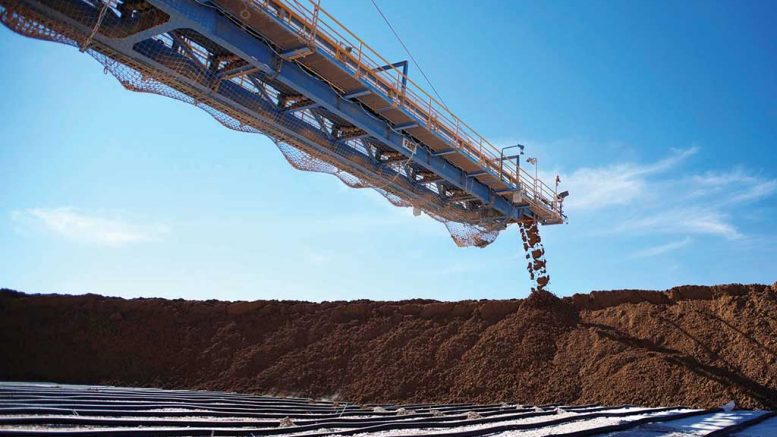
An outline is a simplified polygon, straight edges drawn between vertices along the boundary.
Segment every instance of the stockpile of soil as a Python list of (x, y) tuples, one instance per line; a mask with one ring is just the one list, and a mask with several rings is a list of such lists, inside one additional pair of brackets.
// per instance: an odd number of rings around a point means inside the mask
[(313, 303), (289, 301), (226, 302), (149, 299), (127, 300), (97, 296), (28, 295), (8, 290), (0, 290), (0, 379), (226, 390), (339, 398), (357, 402), (456, 402), (583, 403), (659, 405), (718, 406), (734, 398), (743, 407), (777, 407), (777, 286), (727, 285), (711, 287), (683, 286), (663, 292), (632, 290), (594, 293), (559, 299), (549, 294), (535, 294), (525, 300), (443, 302), (420, 300), (396, 302), (361, 301)]

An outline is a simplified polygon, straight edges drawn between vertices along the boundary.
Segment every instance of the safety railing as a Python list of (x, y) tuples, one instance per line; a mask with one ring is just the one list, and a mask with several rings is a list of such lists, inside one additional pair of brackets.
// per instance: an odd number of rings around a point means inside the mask
[(367, 44), (321, 7), (320, 1), (308, 0), (245, 0), (255, 4), (285, 23), (313, 48), (325, 52), (345, 65), (357, 79), (361, 79), (386, 94), (392, 101), (392, 105), (403, 109), (425, 124), (426, 128), (435, 132), (456, 148), (466, 152), (483, 166), (519, 188), (532, 203), (561, 215), (561, 209), (554, 190), (519, 166), (508, 160), (501, 162), (500, 150), (451, 112), (448, 108), (406, 75), (399, 67), (395, 66)]

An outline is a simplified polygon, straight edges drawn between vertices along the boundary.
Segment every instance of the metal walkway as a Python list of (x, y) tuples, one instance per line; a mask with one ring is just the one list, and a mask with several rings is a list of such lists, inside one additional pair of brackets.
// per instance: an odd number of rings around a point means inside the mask
[(492, 145), (407, 76), (407, 63), (393, 63), (378, 54), (316, 3), (285, 0), (0, 0), (0, 20), (11, 29), (26, 36), (74, 45), (93, 56), (128, 89), (165, 95), (199, 106), (230, 128), (269, 135), (296, 168), (332, 173), (354, 188), (374, 187), (396, 205), (414, 207), (445, 223), (460, 245), (486, 245), (508, 224), (529, 220), (545, 224), (565, 223), (562, 196), (520, 166), (520, 155)]

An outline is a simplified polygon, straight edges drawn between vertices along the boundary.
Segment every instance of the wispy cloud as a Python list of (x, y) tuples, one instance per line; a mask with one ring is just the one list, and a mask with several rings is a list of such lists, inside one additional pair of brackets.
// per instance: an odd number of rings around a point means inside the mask
[(735, 224), (736, 217), (728, 211), (754, 204), (777, 193), (777, 180), (767, 178), (741, 167), (736, 167), (729, 170), (679, 175), (677, 169), (700, 150), (696, 147), (672, 150), (667, 156), (654, 162), (639, 164), (631, 162), (616, 163), (603, 166), (581, 168), (561, 178), (572, 193), (565, 206), (571, 216), (606, 217), (609, 231), (644, 235), (661, 234), (687, 236), (692, 235), (710, 235), (733, 240), (745, 237)]
[(692, 241), (691, 237), (687, 237), (682, 240), (671, 242), (661, 245), (650, 247), (639, 251), (633, 254), (633, 258), (643, 258), (652, 257), (664, 254), (678, 250), (684, 247), (689, 245)]
[(642, 215), (638, 217), (622, 219), (613, 229), (617, 231), (629, 231), (633, 233), (646, 234), (704, 234), (722, 237), (733, 240), (743, 236), (731, 221), (731, 217), (723, 212), (703, 206), (689, 205)]
[(152, 226), (135, 224), (118, 217), (107, 217), (103, 215), (90, 214), (71, 207), (61, 207), (59, 208), (37, 208), (13, 211), (12, 218), (15, 222), (48, 231), (55, 235), (72, 241), (107, 246), (119, 246), (156, 240), (167, 231), (166, 227), (157, 225)]
[(737, 203), (760, 200), (771, 195), (777, 191), (777, 180), (763, 178), (749, 173), (742, 166), (734, 169), (726, 172), (707, 172), (701, 175), (696, 175), (691, 178), (691, 182), (694, 186), (694, 190), (691, 195), (697, 197), (716, 195), (722, 200), (729, 203)]
[(696, 147), (686, 149), (674, 150), (671, 155), (656, 162), (642, 165), (633, 163), (619, 163), (601, 167), (590, 167), (582, 168), (562, 177), (566, 184), (574, 190), (574, 195), (569, 197), (566, 206), (569, 211), (587, 211), (600, 209), (616, 205), (626, 205), (645, 195), (648, 191), (648, 178), (652, 175), (664, 172), (678, 165), (698, 151)]
[(312, 265), (320, 266), (328, 264), (332, 261), (333, 257), (331, 253), (311, 248), (307, 248), (303, 250), (304, 259)]

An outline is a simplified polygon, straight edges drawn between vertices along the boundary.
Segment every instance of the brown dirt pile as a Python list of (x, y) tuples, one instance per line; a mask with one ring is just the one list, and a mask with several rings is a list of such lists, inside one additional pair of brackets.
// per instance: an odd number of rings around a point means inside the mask
[(632, 290), (594, 293), (561, 299), (538, 293), (525, 300), (441, 302), (433, 301), (374, 302), (368, 301), (312, 303), (288, 301), (231, 302), (108, 298), (96, 296), (27, 295), (6, 290), (0, 292), (0, 380), (42, 380), (75, 383), (101, 383), (172, 388), (217, 389), (312, 396), (338, 396), (345, 400), (366, 402), (463, 401), (473, 402), (568, 403), (716, 406), (734, 398), (742, 407), (777, 407), (777, 288), (761, 285), (728, 285), (712, 287), (679, 287), (663, 292)]

